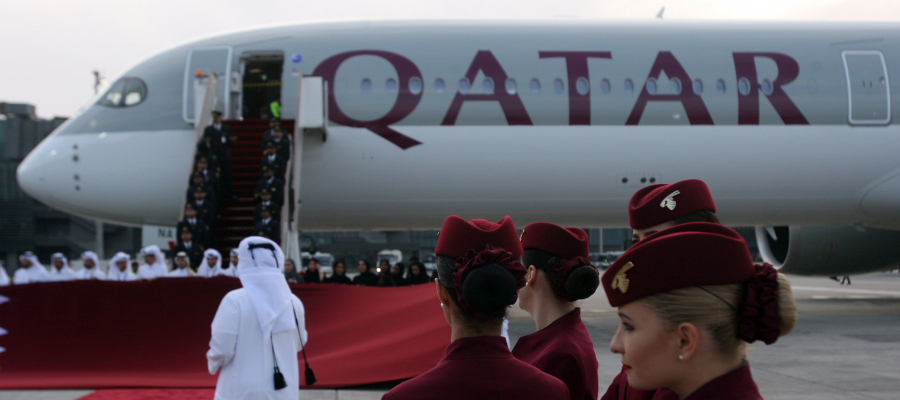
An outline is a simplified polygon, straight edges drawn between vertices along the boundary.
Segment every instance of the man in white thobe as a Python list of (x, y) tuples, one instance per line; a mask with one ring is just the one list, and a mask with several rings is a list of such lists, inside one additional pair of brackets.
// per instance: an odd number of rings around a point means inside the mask
[(130, 259), (129, 255), (123, 252), (118, 252), (109, 260), (108, 280), (115, 281), (134, 281), (138, 280), (137, 276), (130, 269), (128, 264)]
[(221, 254), (216, 250), (211, 248), (204, 251), (204, 256), (196, 275), (208, 278), (216, 276), (221, 268), (222, 260)]
[(10, 285), (11, 281), (2, 262), (0, 262), (0, 286), (6, 286)]
[[(238, 273), (243, 287), (229, 292), (221, 302), (211, 327), (212, 333), (210, 349), (207, 353), (208, 369), (211, 374), (219, 373), (215, 395), (215, 400), (246, 399), (264, 399), (297, 400), (299, 387), (299, 371), (297, 355), (302, 345), (307, 343), (304, 308), (302, 302), (291, 293), (283, 276), (284, 255), (279, 246), (271, 240), (260, 237), (248, 237), (241, 242), (238, 249)], [(276, 364), (288, 386), (280, 389), (275, 388), (273, 377)]]
[(43, 282), (49, 280), (49, 275), (47, 271), (31, 251), (27, 251), (18, 257), (21, 265), (21, 267), (14, 273), (13, 282), (15, 284), (25, 284), (39, 282)]
[(151, 280), (161, 277), (165, 277), (168, 273), (168, 269), (165, 264), (165, 257), (159, 247), (155, 245), (149, 245), (140, 251), (143, 256), (146, 264), (139, 267), (137, 274), (139, 279)]
[(61, 253), (58, 252), (51, 255), (52, 268), (48, 280), (56, 282), (61, 281), (70, 281), (75, 280), (75, 271), (69, 266), (67, 258)]
[(106, 280), (107, 276), (99, 269), (99, 259), (97, 254), (92, 251), (86, 251), (81, 254), (84, 267), (76, 273), (76, 279), (83, 280)]

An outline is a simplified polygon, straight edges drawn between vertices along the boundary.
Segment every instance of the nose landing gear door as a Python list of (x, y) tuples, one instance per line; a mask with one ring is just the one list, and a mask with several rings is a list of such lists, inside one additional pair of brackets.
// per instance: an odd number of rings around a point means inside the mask
[(188, 53), (185, 69), (183, 92), (183, 117), (186, 123), (194, 123), (196, 119), (197, 102), (202, 102), (202, 99), (195, 99), (196, 95), (194, 90), (197, 79), (201, 79), (213, 73), (217, 76), (219, 84), (217, 90), (218, 110), (225, 113), (224, 119), (230, 118), (230, 75), (232, 52), (231, 47), (225, 46), (193, 48)]

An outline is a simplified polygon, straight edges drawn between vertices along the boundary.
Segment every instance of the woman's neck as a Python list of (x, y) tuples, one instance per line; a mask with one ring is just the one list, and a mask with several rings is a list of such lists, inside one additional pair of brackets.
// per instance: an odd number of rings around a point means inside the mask
[(462, 321), (456, 323), (454, 318), (454, 323), (451, 324), (451, 342), (459, 338), (474, 337), (497, 336), (501, 336), (502, 324), (494, 326), (473, 326)]
[(575, 309), (575, 303), (560, 301), (552, 294), (537, 297), (532, 309), (531, 313), (536, 326), (537, 330), (542, 330), (563, 316), (571, 312)]

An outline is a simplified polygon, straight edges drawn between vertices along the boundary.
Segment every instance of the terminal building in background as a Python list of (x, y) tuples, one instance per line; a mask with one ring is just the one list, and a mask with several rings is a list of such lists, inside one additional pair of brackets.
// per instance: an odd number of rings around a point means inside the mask
[[(36, 115), (34, 106), (30, 104), (0, 102), (0, 258), (9, 273), (18, 267), (18, 254), (25, 251), (33, 251), (43, 263), (48, 264), (52, 253), (61, 252), (71, 259), (78, 258), (81, 252), (88, 250), (96, 251), (102, 257), (110, 255), (117, 251), (125, 251), (133, 254), (140, 249), (140, 229), (108, 224), (100, 224), (95, 221), (78, 217), (50, 208), (31, 198), (20, 189), (16, 180), (16, 170), (19, 164), (36, 145), (67, 119), (65, 118), (39, 119)], [(96, 250), (102, 247), (103, 251)]]

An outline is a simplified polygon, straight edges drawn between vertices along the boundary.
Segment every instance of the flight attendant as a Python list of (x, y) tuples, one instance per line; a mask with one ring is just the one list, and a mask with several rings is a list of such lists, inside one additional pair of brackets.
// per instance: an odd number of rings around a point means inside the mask
[(580, 317), (580, 311), (575, 302), (591, 296), (599, 285), (599, 273), (589, 260), (589, 243), (587, 233), (580, 228), (563, 228), (550, 223), (539, 222), (527, 226), (521, 236), (524, 253), (522, 257), (523, 264), (527, 267), (526, 286), (519, 290), (519, 307), (529, 313), (535, 321), (537, 332), (520, 338), (512, 352), (514, 356), (563, 381), (567, 386), (572, 400), (596, 400), (598, 396), (598, 363), (592, 341)]
[[(706, 222), (719, 224), (720, 222), (716, 214), (716, 206), (706, 183), (697, 179), (689, 179), (670, 184), (659, 184), (646, 186), (635, 193), (629, 202), (629, 223), (633, 230), (633, 243), (638, 243), (649, 235), (670, 227), (690, 222)], [(678, 400), (674, 393), (665, 389), (647, 392), (635, 389), (628, 385), (626, 374), (624, 370), (613, 380), (601, 400), (651, 400)]]
[(405, 399), (493, 399), (498, 400), (569, 399), (568, 390), (562, 382), (532, 366), (513, 357), (500, 333), (503, 319), (508, 307), (516, 302), (518, 289), (524, 286), (526, 270), (518, 260), (523, 251), (513, 221), (508, 216), (495, 223), (480, 219), (468, 221), (456, 216), (450, 216), (445, 221), (440, 231), (436, 248), (438, 278), (435, 283), (444, 316), (451, 328), (451, 342), (445, 350), (442, 358), (433, 369), (397, 386), (383, 396), (382, 400)]
[(637, 243), (648, 235), (669, 227), (689, 222), (702, 222), (721, 223), (715, 213), (716, 207), (708, 187), (704, 181), (696, 179), (689, 179), (670, 184), (662, 184), (650, 185), (640, 189), (632, 197), (629, 203), (629, 223), (633, 230), (632, 242)]
[(758, 341), (771, 344), (792, 330), (797, 316), (789, 281), (769, 264), (754, 265), (746, 244), (739, 234), (719, 224), (696, 222), (668, 228), (646, 238), (623, 254), (602, 276), (602, 284), (611, 305), (618, 308), (620, 324), (609, 350), (620, 355), (629, 384), (636, 389), (648, 391), (667, 389), (677, 398), (685, 400), (728, 399), (752, 400), (762, 399), (744, 357), (746, 344)]

